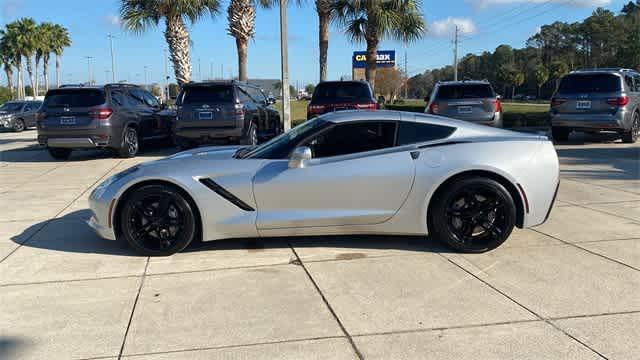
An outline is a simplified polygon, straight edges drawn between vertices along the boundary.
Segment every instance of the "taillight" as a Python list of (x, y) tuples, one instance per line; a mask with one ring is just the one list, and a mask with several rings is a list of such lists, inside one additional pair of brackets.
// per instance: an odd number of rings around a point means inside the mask
[(561, 105), (568, 101), (566, 100), (568, 99), (556, 98), (552, 98), (551, 101), (551, 107), (556, 107)]
[(313, 114), (318, 114), (324, 112), (325, 108), (325, 106), (323, 105), (309, 105), (308, 108), (308, 113)]
[(619, 106), (619, 107), (626, 106), (629, 102), (629, 97), (627, 96), (619, 96), (621, 97), (611, 98), (607, 99), (607, 103), (610, 105)]
[(111, 108), (105, 107), (95, 107), (97, 108), (93, 108), (89, 109), (89, 117), (95, 120), (105, 120), (109, 118), (112, 115), (113, 111)]
[(244, 108), (242, 104), (237, 103), (234, 107), (234, 114), (237, 116), (244, 116)]
[(493, 100), (494, 110), (494, 112), (501, 112), (502, 110), (501, 103), (499, 99), (495, 99), (497, 100)]
[(376, 103), (369, 103), (365, 104), (356, 104), (356, 108), (360, 110), (366, 110), (373, 111), (377, 110), (378, 106), (378, 104)]
[(430, 104), (428, 112), (432, 114), (438, 114), (439, 110), (439, 107), (437, 103), (434, 102)]

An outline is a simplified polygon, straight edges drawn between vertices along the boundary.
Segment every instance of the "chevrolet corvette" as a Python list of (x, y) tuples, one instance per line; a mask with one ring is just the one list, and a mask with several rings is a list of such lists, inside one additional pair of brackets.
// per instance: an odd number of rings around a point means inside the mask
[(436, 239), (461, 252), (484, 252), (498, 247), (508, 238), (514, 227), (525, 228), (543, 223), (549, 216), (559, 184), (559, 166), (555, 149), (547, 137), (494, 128), (432, 115), (389, 111), (342, 111), (324, 115), (306, 122), (267, 142), (253, 147), (226, 146), (193, 149), (158, 160), (134, 166), (107, 179), (92, 192), (89, 200), (92, 213), (89, 223), (103, 238), (125, 241), (140, 254), (151, 256), (167, 256), (180, 251), (193, 242), (235, 238), (364, 234), (421, 235)]

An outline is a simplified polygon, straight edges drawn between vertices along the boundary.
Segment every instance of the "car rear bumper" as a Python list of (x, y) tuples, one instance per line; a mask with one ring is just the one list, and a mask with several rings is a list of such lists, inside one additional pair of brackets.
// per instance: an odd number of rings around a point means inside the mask
[(41, 145), (54, 148), (68, 148), (77, 149), (88, 148), (86, 149), (95, 148), (107, 147), (111, 145), (111, 139), (109, 136), (77, 137), (50, 137), (39, 135), (38, 138), (38, 143)]
[(627, 130), (631, 127), (627, 120), (627, 112), (622, 110), (612, 114), (575, 114), (551, 113), (551, 123), (553, 127), (564, 127), (576, 129), (605, 130)]
[(203, 144), (221, 142), (232, 142), (240, 140), (244, 134), (243, 128), (232, 127), (234, 128), (176, 128), (174, 132), (175, 137), (178, 142), (187, 142)]

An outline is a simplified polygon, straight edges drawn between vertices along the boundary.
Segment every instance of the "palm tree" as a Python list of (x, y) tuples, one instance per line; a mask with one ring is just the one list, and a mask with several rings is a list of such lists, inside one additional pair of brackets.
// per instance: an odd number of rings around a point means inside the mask
[(332, 14), (331, 0), (316, 0), (315, 3), (319, 21), (319, 67), (320, 77), (319, 75), (320, 82), (327, 80), (327, 62), (329, 38), (329, 24)]
[(54, 49), (53, 48), (54, 39), (53, 38), (55, 26), (53, 23), (45, 22), (39, 25), (37, 29), (38, 37), (38, 42), (36, 52), (36, 83), (37, 81), (37, 71), (40, 58), (43, 62), (43, 72), (45, 93), (49, 88), (48, 67), (51, 53)]
[(10, 54), (13, 64), (17, 70), (17, 79), (16, 83), (17, 91), (17, 98), (21, 99), (25, 95), (22, 70), (22, 56), (19, 50), (20, 46), (20, 34), (17, 28), (16, 22), (13, 22), (6, 25), (5, 30), (3, 30), (2, 36), (4, 48), (9, 49), (6, 54)]
[[(51, 30), (51, 48), (53, 52), (56, 56), (56, 86), (59, 87), (61, 86), (60, 79), (61, 57), (63, 53), (65, 48), (71, 46), (71, 39), (68, 30), (63, 25), (54, 24)], [(49, 54), (45, 54), (45, 66), (48, 70), (48, 64)], [(48, 83), (48, 78), (45, 78), (45, 83)], [(46, 75), (46, 69), (45, 72)]]
[(366, 79), (375, 91), (376, 56), (379, 42), (387, 37), (407, 43), (420, 39), (424, 34), (426, 26), (420, 7), (420, 0), (335, 0), (331, 7), (335, 13), (335, 21), (342, 26), (353, 42), (365, 42), (367, 47), (367, 56), (365, 74)]
[(27, 71), (29, 76), (33, 94), (33, 96), (38, 96), (38, 93), (34, 76), (33, 57), (35, 54), (37, 46), (37, 26), (35, 21), (31, 18), (21, 18), (15, 22), (15, 28), (17, 32), (17, 45), (16, 49), (19, 55), (24, 56), (26, 59)]
[(231, 0), (227, 12), (227, 18), (229, 23), (228, 34), (235, 38), (238, 57), (238, 79), (241, 81), (247, 81), (247, 61), (248, 41), (255, 35), (255, 16), (256, 10), (253, 0)]
[(207, 13), (213, 16), (219, 13), (220, 0), (121, 0), (120, 9), (120, 16), (125, 28), (136, 33), (141, 33), (151, 26), (157, 26), (162, 18), (164, 19), (166, 28), (164, 34), (169, 50), (174, 69), (176, 80), (180, 86), (189, 82), (191, 78), (191, 62), (189, 54), (190, 40), (188, 31), (185, 25), (185, 20), (189, 20), (192, 24)]
[(14, 97), (13, 68), (15, 62), (15, 58), (14, 51), (11, 47), (7, 38), (5, 30), (0, 30), (0, 64), (5, 72), (10, 93), (12, 100)]

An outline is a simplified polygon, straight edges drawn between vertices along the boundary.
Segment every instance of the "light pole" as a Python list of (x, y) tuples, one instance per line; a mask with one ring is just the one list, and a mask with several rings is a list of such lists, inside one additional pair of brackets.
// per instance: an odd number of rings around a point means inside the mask
[(91, 60), (94, 58), (91, 56), (85, 56), (86, 59), (87, 57), (88, 71), (88, 84), (91, 85), (92, 85), (92, 81), (91, 64)]
[(144, 85), (143, 87), (148, 90), (147, 81), (147, 72), (148, 66), (144, 65), (146, 66), (143, 66), (144, 70)]
[(111, 71), (107, 69), (105, 69), (105, 84), (109, 82), (109, 74)]
[(113, 40), (114, 36), (113, 35), (109, 33), (108, 36), (110, 45), (111, 59), (111, 63), (112, 82), (115, 83), (116, 81), (116, 75), (115, 62), (115, 58), (113, 46)]
[(165, 104), (169, 98), (169, 86), (168, 79), (169, 81), (167, 62), (167, 56), (166, 49), (163, 50), (164, 54), (164, 67), (165, 87)]
[(284, 131), (288, 131), (291, 127), (290, 110), (289, 78), (288, 69), (288, 43), (287, 20), (287, 0), (279, 0), (280, 4), (280, 29), (281, 51), (281, 77), (282, 93), (283, 113)]

